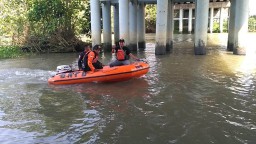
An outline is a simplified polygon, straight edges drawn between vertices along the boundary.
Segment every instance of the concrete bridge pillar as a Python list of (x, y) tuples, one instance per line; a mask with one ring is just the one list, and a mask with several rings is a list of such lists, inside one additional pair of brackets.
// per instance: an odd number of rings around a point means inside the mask
[(168, 6), (168, 10), (167, 25), (167, 36), (166, 51), (168, 52), (172, 52), (173, 48), (173, 37), (174, 23), (174, 19), (173, 21), (174, 15), (173, 17), (174, 13), (174, 9), (173, 0), (169, 0)]
[(111, 34), (111, 10), (110, 1), (107, 1), (102, 3), (102, 8), (103, 24), (103, 47), (105, 51), (111, 51), (112, 47)]
[(156, 39), (155, 54), (160, 55), (166, 54), (166, 48), (167, 30), (167, 26), (168, 8), (168, 0), (157, 0), (157, 12), (156, 29)]
[(120, 5), (116, 4), (114, 6), (114, 40), (116, 45), (120, 44), (119, 43), (119, 6)]
[(119, 22), (120, 38), (126, 39), (125, 40), (125, 44), (128, 45), (129, 45), (130, 41), (129, 36), (129, 0), (119, 0)]
[(179, 9), (179, 32), (182, 33), (183, 31), (183, 9)]
[(129, 22), (130, 38), (130, 43), (129, 48), (133, 51), (137, 51), (137, 0), (132, 0), (134, 1), (130, 1), (129, 6)]
[(145, 43), (145, 5), (142, 1), (141, 3), (138, 3), (137, 19), (137, 29), (138, 33), (137, 34), (138, 42), (138, 46), (139, 50), (144, 50), (146, 46)]
[(189, 8), (189, 12), (188, 25), (188, 32), (191, 33), (192, 33), (192, 27), (193, 13), (193, 9), (191, 8)]
[(210, 24), (209, 30), (211, 34), (213, 31), (213, 22), (214, 12), (214, 8), (212, 8), (214, 7), (210, 8), (210, 22), (209, 20)]
[(93, 21), (91, 21), (91, 28), (92, 34), (91, 32), (92, 38), (92, 46), (96, 45), (97, 44), (101, 44), (101, 25), (100, 8), (100, 4), (99, 0), (90, 0), (90, 5), (91, 15), (91, 19), (93, 19)]
[(229, 51), (233, 51), (234, 47), (234, 42), (235, 40), (234, 41), (235, 36), (234, 38), (235, 26), (235, 17), (236, 13), (235, 15), (236, 9), (235, 10), (236, 6), (236, 0), (232, 0), (231, 2), (230, 13), (229, 19), (228, 34), (228, 39), (227, 50)]
[(194, 49), (195, 55), (204, 55), (206, 54), (207, 36), (208, 18), (209, 5), (209, 1), (207, 0), (196, 0), (196, 17), (195, 32)]
[(235, 30), (234, 37), (235, 35), (234, 42), (233, 54), (241, 55), (245, 55), (246, 53), (246, 46), (248, 30), (248, 25), (249, 7), (249, 0), (234, 0), (231, 2), (236, 1), (235, 8), (235, 26)]
[(223, 33), (223, 24), (224, 18), (223, 14), (224, 12), (224, 8), (222, 7), (220, 8), (220, 12), (219, 25), (220, 33)]

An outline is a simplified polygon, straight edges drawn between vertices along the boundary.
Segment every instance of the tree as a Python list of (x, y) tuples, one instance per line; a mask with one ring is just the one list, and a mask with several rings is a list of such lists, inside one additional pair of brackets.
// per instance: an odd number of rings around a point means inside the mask
[(149, 5), (146, 5), (145, 10), (145, 20), (146, 28), (146, 32), (155, 32), (156, 24), (156, 5), (151, 4), (147, 4)]
[(253, 15), (255, 16), (251, 16), (249, 19), (249, 22), (248, 27), (250, 28), (248, 28), (250, 32), (255, 32), (256, 30), (256, 15)]
[(0, 36), (7, 36), (12, 38), (12, 44), (17, 45), (28, 47), (31, 51), (44, 52), (56, 52), (75, 51), (74, 47), (81, 42), (77, 36), (81, 33), (88, 35), (90, 35), (90, 7), (89, 0), (0, 0)]
[(0, 15), (0, 35), (3, 36), (7, 36), (12, 37), (12, 44), (21, 44), (21, 42), (25, 34), (24, 31), (25, 31), (25, 27), (27, 23), (26, 18), (27, 20), (27, 11), (28, 3), (31, 1), (27, 0), (0, 0), (0, 10), (1, 8)]

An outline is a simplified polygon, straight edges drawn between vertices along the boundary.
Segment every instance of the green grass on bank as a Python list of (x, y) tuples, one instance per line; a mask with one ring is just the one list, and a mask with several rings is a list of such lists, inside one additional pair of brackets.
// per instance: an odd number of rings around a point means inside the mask
[(15, 46), (0, 46), (0, 59), (10, 58), (14, 58), (19, 57), (23, 55), (23, 53), (20, 48), (21, 47)]

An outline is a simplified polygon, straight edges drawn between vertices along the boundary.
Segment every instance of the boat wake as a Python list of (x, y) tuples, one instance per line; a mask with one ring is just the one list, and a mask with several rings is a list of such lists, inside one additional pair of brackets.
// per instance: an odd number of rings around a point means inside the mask
[(12, 69), (4, 69), (0, 70), (0, 82), (9, 83), (46, 83), (48, 78), (56, 74), (56, 72), (54, 71), (49, 71), (37, 69), (21, 68), (14, 68)]

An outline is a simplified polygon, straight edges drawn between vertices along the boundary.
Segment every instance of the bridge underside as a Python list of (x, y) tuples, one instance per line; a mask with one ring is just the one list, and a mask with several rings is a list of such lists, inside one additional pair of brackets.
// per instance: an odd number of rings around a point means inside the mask
[[(173, 0), (174, 3), (179, 3), (177, 4), (184, 3), (195, 3), (196, 0)], [(157, 0), (137, 0), (138, 3), (143, 2), (145, 4), (157, 4)], [(119, 0), (100, 0), (101, 2), (105, 2), (110, 1), (112, 5), (113, 4), (119, 3)], [(227, 2), (231, 0), (229, 0), (209, 0), (209, 2)]]
[[(173, 47), (174, 15), (174, 9), (179, 9), (179, 26), (180, 32), (182, 32), (183, 16), (184, 9), (188, 9), (188, 31), (192, 31), (192, 23), (194, 23), (194, 49), (196, 55), (202, 55), (206, 54), (207, 38), (207, 34), (208, 30), (212, 31), (214, 15), (213, 17), (214, 9), (219, 9), (220, 13), (219, 22), (220, 20), (220, 29), (222, 32), (223, 19), (222, 14), (224, 9), (231, 7), (229, 18), (225, 18), (228, 20), (228, 33), (229, 31), (227, 50), (231, 51), (235, 54), (245, 54), (245, 41), (244, 37), (248, 30), (248, 16), (249, 0), (226, 0), (90, 0), (91, 4), (91, 17), (92, 41), (93, 45), (103, 43), (105, 51), (111, 50), (111, 20), (110, 22), (111, 4), (114, 8), (114, 28), (115, 42), (118, 42), (118, 38), (124, 38), (126, 41), (126, 45), (129, 45), (132, 50), (136, 51), (138, 48), (143, 50), (145, 47), (145, 10), (144, 8), (146, 4), (157, 4), (156, 31), (156, 41), (155, 54), (159, 55), (166, 54), (166, 52), (171, 51)], [(103, 42), (101, 42), (101, 30), (100, 3), (102, 6), (103, 36)], [(208, 21), (210, 22), (208, 29)]]

